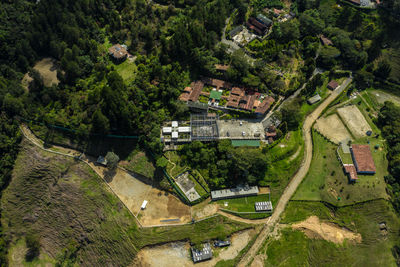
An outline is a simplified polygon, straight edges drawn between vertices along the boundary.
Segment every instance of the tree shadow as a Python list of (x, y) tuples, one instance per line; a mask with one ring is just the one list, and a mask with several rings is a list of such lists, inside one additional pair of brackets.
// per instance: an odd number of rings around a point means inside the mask
[(104, 178), (108, 184), (109, 183), (112, 182), (114, 177), (115, 177), (117, 170), (116, 172), (116, 168), (112, 169), (107, 169), (104, 173)]

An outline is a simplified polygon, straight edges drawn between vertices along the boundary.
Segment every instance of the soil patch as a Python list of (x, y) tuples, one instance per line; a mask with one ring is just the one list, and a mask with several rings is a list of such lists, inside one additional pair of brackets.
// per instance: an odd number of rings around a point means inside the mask
[[(143, 226), (167, 224), (186, 223), (191, 221), (191, 216), (190, 207), (183, 203), (173, 195), (159, 190), (153, 187), (147, 194), (145, 199), (149, 201), (145, 210), (141, 210), (139, 214), (139, 219)], [(164, 220), (174, 220), (169, 222)]]
[[(113, 190), (133, 214), (137, 215), (141, 224), (145, 226), (176, 223), (191, 222), (190, 207), (186, 205), (174, 196), (144, 183), (127, 172), (117, 169), (116, 173), (108, 183)], [(141, 206), (144, 200), (148, 201), (146, 208), (147, 209), (141, 210)], [(177, 219), (176, 221), (166, 222), (161, 222), (161, 220), (167, 220), (170, 219)], [(105, 171), (106, 169), (102, 167), (98, 167)]]
[[(50, 87), (51, 85), (56, 84), (56, 86), (59, 82), (59, 81), (57, 77), (57, 70), (58, 68), (56, 64), (56, 60), (52, 58), (43, 58), (43, 59), (37, 62), (33, 68), (34, 69), (39, 72), (43, 79), (43, 82), (46, 87)], [(29, 84), (32, 80), (28, 73), (24, 75), (24, 77), (21, 84), (27, 89)]]
[(337, 114), (336, 114), (326, 117), (318, 119), (314, 127), (317, 131), (334, 143), (337, 144), (342, 141), (349, 138), (351, 139), (351, 135), (350, 134), (342, 122)]
[(365, 137), (367, 131), (372, 131), (371, 127), (370, 126), (359, 109), (354, 105), (350, 105), (342, 108), (339, 108), (337, 111), (339, 115), (347, 126), (351, 132), (355, 137)]
[(306, 220), (292, 225), (293, 230), (294, 229), (303, 231), (309, 238), (321, 238), (334, 243), (338, 244), (342, 244), (345, 239), (359, 243), (361, 242), (361, 236), (359, 233), (355, 233), (345, 228), (342, 228), (334, 224), (330, 223), (321, 222), (317, 216), (311, 216)]
[[(206, 204), (205, 206), (201, 207), (198, 208), (197, 206), (192, 209), (194, 209), (193, 214), (194, 219), (199, 220), (199, 219), (211, 216), (217, 213), (219, 206), (216, 204)], [(207, 200), (206, 200), (207, 202), (209, 201)], [(200, 203), (199, 205), (201, 205)]]

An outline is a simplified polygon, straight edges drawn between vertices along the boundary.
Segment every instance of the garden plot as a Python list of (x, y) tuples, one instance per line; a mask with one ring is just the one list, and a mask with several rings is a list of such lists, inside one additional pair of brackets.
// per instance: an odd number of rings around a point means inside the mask
[(314, 127), (320, 133), (331, 141), (336, 144), (338, 144), (344, 140), (352, 139), (350, 134), (342, 122), (337, 114), (334, 114), (327, 117), (322, 118), (318, 119)]
[(344, 107), (338, 109), (337, 111), (339, 115), (348, 128), (351, 132), (356, 138), (365, 137), (367, 131), (372, 131), (371, 127), (370, 126), (360, 111), (356, 106), (352, 105)]

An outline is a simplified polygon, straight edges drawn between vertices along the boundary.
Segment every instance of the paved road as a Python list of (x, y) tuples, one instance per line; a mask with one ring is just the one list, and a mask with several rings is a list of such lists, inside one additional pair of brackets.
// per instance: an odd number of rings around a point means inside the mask
[(313, 147), (312, 146), (311, 128), (313, 124), (323, 111), (349, 84), (353, 78), (349, 78), (344, 81), (344, 83), (330, 94), (327, 99), (316, 108), (306, 119), (303, 125), (302, 132), (303, 130), (303, 136), (305, 143), (304, 157), (301, 166), (284, 191), (273, 213), (261, 231), (255, 242), (244, 257), (243, 257), (238, 266), (247, 266), (254, 258), (267, 237), (272, 232), (278, 221), (288, 202), (307, 173), (311, 164)]

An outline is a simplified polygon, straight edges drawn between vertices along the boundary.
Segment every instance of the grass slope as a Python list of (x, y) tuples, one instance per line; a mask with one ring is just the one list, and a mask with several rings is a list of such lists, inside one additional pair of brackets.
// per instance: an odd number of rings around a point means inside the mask
[(138, 228), (133, 217), (114, 194), (112, 194), (100, 178), (86, 165), (68, 158), (45, 152), (31, 145), (28, 141), (23, 141), (21, 151), (17, 159), (10, 184), (4, 192), (1, 200), (2, 208), (2, 223), (6, 237), (10, 242), (10, 251), (23, 250), (21, 243), (27, 233), (34, 233), (39, 236), (41, 248), (41, 258), (53, 263), (55, 259), (63, 259), (65, 254), (68, 254), (67, 247), (77, 247), (75, 263), (84, 266), (97, 266), (114, 265), (125, 266), (132, 262), (138, 250), (144, 246), (180, 240), (189, 240), (195, 243), (230, 235), (234, 232), (249, 228), (247, 224), (234, 222), (222, 216), (218, 216), (195, 224), (178, 227)]
[[(279, 239), (267, 241), (262, 251), (268, 256), (265, 262), (266, 266), (373, 266), (397, 266), (391, 251), (394, 245), (398, 244), (398, 235), (400, 227), (398, 218), (390, 204), (384, 200), (377, 200), (351, 206), (341, 208), (329, 207), (319, 202), (306, 202), (290, 201), (283, 215), (282, 223), (290, 223), (306, 219), (308, 216), (316, 215), (322, 219), (336, 223), (353, 231), (360, 233), (362, 237), (362, 242), (358, 244), (346, 242), (342, 245), (336, 245), (328, 241), (308, 238), (301, 232), (292, 230), (289, 228), (284, 228)], [(389, 231), (386, 234), (379, 230), (379, 225), (380, 222), (385, 222)]]
[[(355, 184), (348, 184), (348, 179), (344, 172), (336, 155), (337, 146), (328, 141), (318, 133), (314, 131), (313, 136), (314, 149), (312, 163), (309, 171), (293, 197), (294, 200), (313, 200), (317, 201), (321, 200), (337, 205), (346, 205), (378, 198), (387, 198), (385, 181), (384, 177), (387, 173), (387, 161), (385, 155), (385, 150), (374, 150), (374, 144), (379, 143), (382, 147), (382, 142), (374, 138), (370, 140), (370, 145), (377, 171), (376, 175), (358, 175), (359, 179)], [(366, 139), (359, 139), (356, 143), (366, 144)]]

